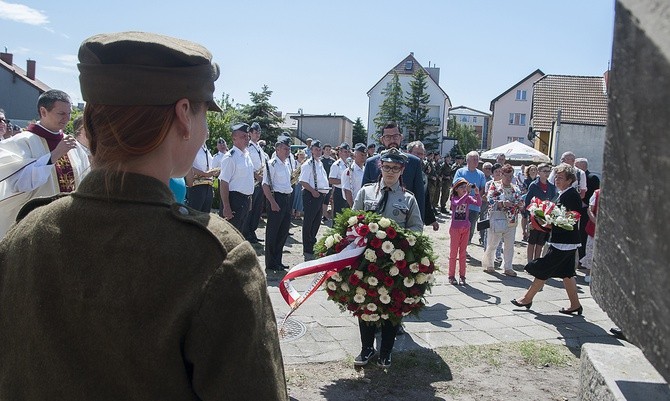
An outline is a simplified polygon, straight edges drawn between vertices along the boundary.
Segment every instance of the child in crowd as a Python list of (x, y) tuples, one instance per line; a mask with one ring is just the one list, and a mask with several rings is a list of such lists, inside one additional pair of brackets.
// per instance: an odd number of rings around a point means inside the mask
[(469, 238), (470, 226), (469, 217), (469, 204), (481, 205), (481, 197), (477, 186), (472, 186), (476, 196), (469, 195), (470, 186), (465, 178), (460, 178), (454, 183), (450, 194), (452, 218), (451, 217), (450, 236), (449, 280), (450, 284), (455, 285), (457, 284), (455, 277), (456, 259), (458, 254), (459, 264), (460, 285), (465, 285), (466, 259), (466, 251)]

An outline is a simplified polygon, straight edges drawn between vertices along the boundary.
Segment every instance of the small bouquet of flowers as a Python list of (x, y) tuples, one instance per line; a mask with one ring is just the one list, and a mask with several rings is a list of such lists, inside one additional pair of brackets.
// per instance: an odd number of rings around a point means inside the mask
[(531, 214), (537, 224), (546, 231), (549, 226), (554, 225), (566, 230), (571, 231), (574, 229), (574, 224), (579, 221), (581, 216), (579, 212), (573, 211), (567, 211), (564, 207), (547, 200), (541, 200), (535, 197), (533, 197), (527, 209)]
[(358, 212), (345, 209), (335, 220), (332, 228), (315, 244), (315, 251), (321, 257), (337, 254), (354, 241), (365, 249), (361, 256), (353, 263), (333, 274), (326, 280), (326, 289), (329, 299), (337, 303), (343, 311), (348, 310), (365, 321), (380, 324), (385, 319), (397, 324), (404, 316), (417, 313), (425, 304), (424, 293), (430, 289), (434, 280), (433, 274), (436, 268), (434, 263), (436, 259), (428, 237), (420, 233), (415, 233), (400, 227), (393, 221), (372, 212)]

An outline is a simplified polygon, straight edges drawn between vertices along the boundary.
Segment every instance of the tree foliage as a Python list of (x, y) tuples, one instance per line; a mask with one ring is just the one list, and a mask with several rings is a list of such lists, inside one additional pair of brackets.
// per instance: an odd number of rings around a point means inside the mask
[(378, 137), (381, 135), (383, 126), (387, 123), (395, 121), (399, 126), (402, 132), (403, 120), (403, 93), (398, 74), (394, 71), (393, 77), (382, 92), (382, 94), (386, 96), (380, 107), (380, 109), (373, 121), (375, 125), (375, 131)]
[(224, 138), (228, 144), (229, 148), (232, 147), (231, 126), (237, 123), (248, 121), (248, 117), (243, 110), (243, 106), (237, 104), (233, 104), (234, 100), (225, 92), (219, 100), (215, 100), (223, 111), (217, 112), (207, 111), (207, 121), (209, 132), (209, 137), (206, 142), (207, 146), (214, 155), (217, 152), (216, 147), (216, 142), (218, 138)]
[(454, 117), (448, 121), (448, 131), (451, 137), (453, 137), (456, 141), (455, 146), (451, 149), (450, 154), (453, 158), (457, 155), (464, 155), (473, 150), (477, 150), (480, 145), (480, 141), (473, 127), (457, 123), (455, 117)]
[(267, 144), (266, 152), (270, 150), (269, 154), (272, 154), (272, 148), (276, 141), (277, 137), (281, 134), (282, 130), (279, 126), (283, 121), (277, 108), (269, 102), (272, 92), (266, 84), (261, 88), (261, 92), (249, 92), (252, 104), (243, 106), (243, 111), (247, 118), (247, 123), (258, 122), (261, 127), (261, 139), (265, 140)]
[(367, 143), (367, 133), (365, 128), (360, 117), (358, 117), (354, 123), (353, 127), (352, 140), (352, 145), (359, 143)]
[(428, 130), (428, 115), (429, 109), (427, 106), (430, 100), (430, 95), (426, 92), (427, 86), (427, 74), (422, 69), (418, 69), (413, 75), (413, 79), (410, 83), (410, 90), (406, 92), (404, 103), (408, 111), (404, 114), (404, 124), (408, 132), (407, 138), (409, 142), (417, 140), (421, 140), (426, 145), (426, 138), (434, 133)]

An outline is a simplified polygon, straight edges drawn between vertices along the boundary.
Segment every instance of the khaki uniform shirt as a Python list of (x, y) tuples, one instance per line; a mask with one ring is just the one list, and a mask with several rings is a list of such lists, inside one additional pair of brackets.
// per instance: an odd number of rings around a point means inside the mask
[(276, 322), (263, 274), (254, 250), (229, 223), (213, 214), (204, 214), (177, 203), (168, 187), (154, 178), (135, 174), (106, 177), (103, 171), (94, 170), (84, 179), (76, 192), (35, 209), (36, 199), (19, 213), (20, 217), (33, 208), (0, 243), (0, 400), (17, 400), (284, 400), (288, 400)]
[[(409, 191), (403, 189), (398, 182), (391, 187), (386, 204), (383, 210), (376, 212), (380, 215), (396, 221), (400, 226), (412, 231), (423, 232), (423, 224), (417, 202), (413, 194)], [(380, 188), (380, 183), (365, 184), (358, 193), (354, 201), (353, 210), (376, 211), (380, 201), (382, 200), (383, 192)]]

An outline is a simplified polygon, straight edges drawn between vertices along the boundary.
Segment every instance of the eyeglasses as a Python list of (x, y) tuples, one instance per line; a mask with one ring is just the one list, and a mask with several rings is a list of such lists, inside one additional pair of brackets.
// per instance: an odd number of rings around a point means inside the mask
[(552, 171), (550, 170), (545, 169), (541, 170), (537, 170), (541, 173), (549, 173)]
[(387, 135), (382, 135), (382, 138), (391, 139), (399, 139), (403, 136), (400, 134), (389, 134)]
[(397, 173), (401, 171), (403, 167), (401, 166), (395, 166), (383, 165), (381, 167), (384, 172), (392, 172)]
[(7, 119), (3, 118), (0, 118), (0, 122), (2, 122), (6, 124), (9, 124), (11, 121)]

